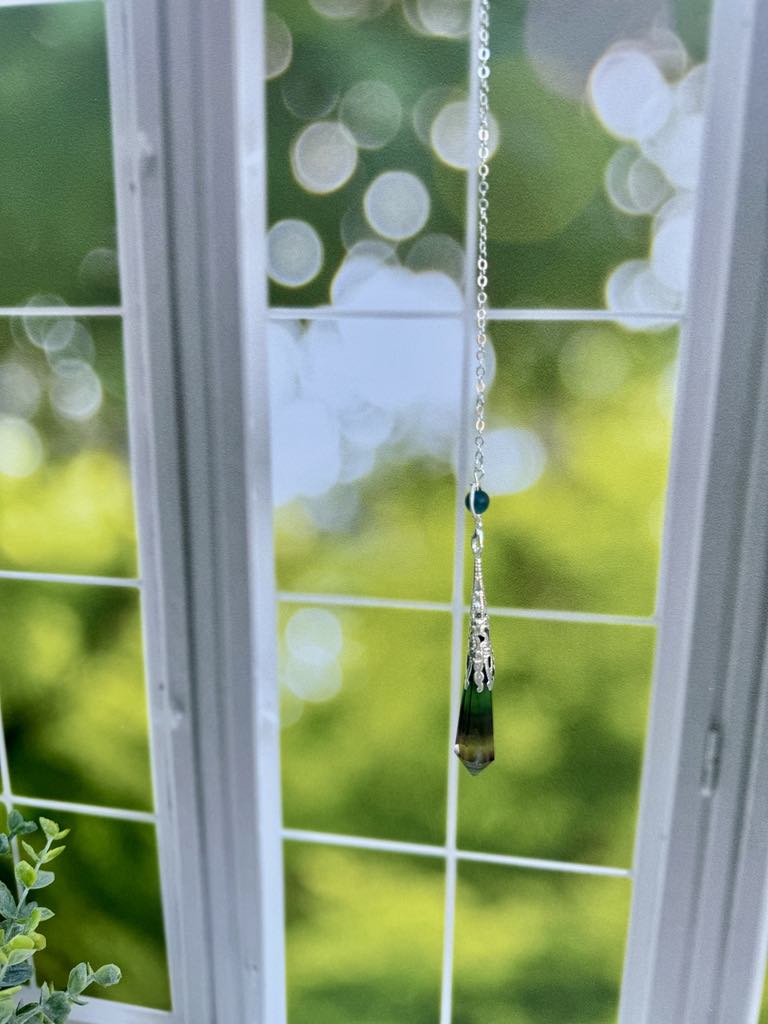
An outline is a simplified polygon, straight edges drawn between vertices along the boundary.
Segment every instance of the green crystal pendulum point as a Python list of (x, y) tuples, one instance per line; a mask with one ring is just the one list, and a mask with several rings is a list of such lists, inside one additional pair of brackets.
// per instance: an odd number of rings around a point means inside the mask
[(494, 745), (492, 699), (495, 665), (490, 636), (489, 624), (482, 572), (482, 528), (478, 523), (473, 541), (474, 561), (474, 578), (472, 596), (467, 665), (454, 751), (470, 773), (475, 776), (494, 760)]

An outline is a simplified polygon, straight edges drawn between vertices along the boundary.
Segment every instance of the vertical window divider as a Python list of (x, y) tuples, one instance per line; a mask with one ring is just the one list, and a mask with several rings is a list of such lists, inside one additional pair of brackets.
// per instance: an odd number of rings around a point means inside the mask
[[(766, 594), (768, 590), (768, 533), (765, 522), (768, 488), (764, 469), (768, 455), (768, 381), (766, 377), (766, 282), (768, 278), (768, 144), (764, 130), (768, 89), (768, 8), (757, 0), (719, 0), (712, 23), (706, 128), (696, 216), (688, 311), (685, 320), (659, 594), (659, 632), (635, 851), (633, 904), (619, 1016), (621, 1024), (754, 1024), (762, 991), (768, 908), (758, 898), (768, 885), (765, 833), (766, 795), (755, 790), (754, 781), (765, 774), (768, 752), (763, 725), (768, 706), (764, 667)], [(734, 903), (734, 890), (748, 877), (750, 896)], [(717, 766), (711, 765), (714, 734), (721, 740)], [(755, 806), (762, 807), (762, 825), (756, 829)]]
[(191, 5), (185, 0), (106, 0), (128, 392), (144, 599), (143, 614), (165, 926), (173, 992), (173, 1022), (192, 1024), (253, 1020), (281, 1024), (264, 1015), (260, 997), (268, 981), (262, 962), (259, 818), (253, 732), (253, 616), (246, 483), (240, 266), (239, 148), (235, 72), (235, 1)]
[(263, 0), (234, 0), (236, 23), (236, 48), (241, 242), (240, 251), (240, 273), (242, 292), (243, 382), (248, 519), (251, 542), (249, 548), (249, 574), (252, 609), (254, 709), (252, 722), (256, 763), (256, 796), (259, 826), (259, 968), (252, 973), (252, 998), (260, 1013), (254, 1018), (266, 1024), (285, 1024), (287, 1018), (286, 943), (281, 784), (280, 717), (277, 641), (277, 590), (273, 531), (270, 401), (268, 363), (269, 308), (265, 240), (267, 236), (267, 151), (265, 5)]

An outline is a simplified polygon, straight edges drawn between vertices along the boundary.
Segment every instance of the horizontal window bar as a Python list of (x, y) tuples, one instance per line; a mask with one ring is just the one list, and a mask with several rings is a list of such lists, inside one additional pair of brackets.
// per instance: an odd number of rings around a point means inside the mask
[(24, 6), (28, 7), (43, 6), (47, 6), (60, 3), (71, 3), (82, 2), (82, 0), (0, 0), (0, 9), (14, 7)]
[(7, 806), (30, 807), (75, 814), (126, 821), (132, 821), (150, 824), (156, 824), (156, 815), (151, 812), (139, 811), (42, 798), (20, 796), (16, 794), (9, 793), (2, 796), (3, 801)]
[(647, 312), (579, 309), (489, 309), (488, 319), (492, 321), (575, 321), (600, 322), (631, 321), (639, 324), (648, 321), (680, 323), (684, 317), (680, 312), (664, 311)]
[[(454, 611), (451, 603), (403, 600), (362, 596), (279, 591), (278, 598), (281, 602), (295, 604), (311, 604), (344, 607), (359, 607), (448, 613)], [(655, 616), (633, 616), (558, 610), (495, 607), (491, 605), (488, 610), (491, 616), (568, 622), (651, 627), (657, 625)], [(465, 615), (470, 611), (467, 603), (463, 608)]]
[[(108, 306), (78, 307), (62, 305), (63, 306), (47, 306), (0, 307), (0, 317), (23, 317), (27, 318), (36, 317), (122, 317), (122, 307), (116, 306)], [(0, 9), (8, 4), (0, 0)], [(80, 0), (64, 0), (64, 2), (80, 2)], [(58, 0), (46, 0), (52, 3)], [(25, 1), (24, 6), (30, 6)]]
[(69, 574), (46, 573), (9, 570), (0, 570), (0, 580), (17, 580), (44, 583), (54, 583), (78, 585), (89, 585), (112, 587), (141, 588), (141, 580), (119, 577), (109, 577)]
[[(625, 312), (595, 309), (490, 309), (487, 316), (490, 321), (528, 322), (532, 321), (599, 322), (631, 321), (640, 324), (647, 321), (671, 321), (678, 324), (683, 318), (679, 312)], [(452, 319), (463, 318), (466, 314), (465, 308), (415, 310), (403, 309), (364, 309), (324, 306), (312, 307), (274, 307), (269, 310), (269, 318), (275, 321), (292, 320), (381, 319)]]
[[(301, 842), (364, 850), (440, 858), (446, 858), (450, 855), (448, 849), (442, 846), (395, 841), (286, 828), (282, 832), (285, 841)], [(512, 856), (475, 851), (455, 850), (455, 857), (460, 860), (539, 870), (627, 878), (631, 877), (631, 872), (627, 869), (535, 858)]]
[[(600, 613), (538, 609), (527, 609), (509, 608), (489, 606), (488, 611), (491, 616), (499, 617), (533, 619), (580, 623), (595, 624), (652, 627), (658, 625), (655, 616), (634, 616)], [(465, 611), (469, 612), (469, 606), (465, 606)]]
[(387, 608), (401, 610), (444, 612), (453, 611), (450, 603), (394, 599), (349, 595), (307, 593), (288, 591), (279, 591), (277, 596), (279, 600), (285, 603), (302, 604), (315, 604), (339, 606), (374, 608)]

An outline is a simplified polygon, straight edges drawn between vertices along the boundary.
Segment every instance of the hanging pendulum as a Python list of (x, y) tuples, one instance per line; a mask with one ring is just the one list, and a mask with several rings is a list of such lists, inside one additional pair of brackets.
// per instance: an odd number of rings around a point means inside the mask
[(471, 774), (476, 775), (494, 760), (494, 748), (492, 694), (495, 670), (482, 572), (483, 530), (478, 508), (482, 502), (487, 506), (487, 495), (473, 485), (467, 500), (475, 519), (475, 530), (472, 540), (474, 559), (474, 574), (470, 614), (470, 625), (466, 671), (454, 751)]
[(484, 541), (482, 516), (491, 501), (482, 487), (484, 472), (484, 453), (487, 323), (487, 269), (489, 121), (489, 0), (480, 0), (478, 33), (479, 117), (478, 139), (479, 143), (476, 325), (476, 376), (474, 464), (473, 481), (465, 503), (474, 520), (474, 531), (471, 544), (474, 562), (467, 663), (454, 751), (471, 774), (476, 775), (494, 760), (492, 697), (495, 669), (484, 586), (482, 560)]

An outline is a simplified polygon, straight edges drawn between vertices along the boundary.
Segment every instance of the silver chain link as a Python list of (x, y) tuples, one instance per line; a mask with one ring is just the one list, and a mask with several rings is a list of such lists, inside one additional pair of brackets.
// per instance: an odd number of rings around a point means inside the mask
[(490, 0), (479, 0), (479, 23), (477, 36), (479, 89), (478, 94), (479, 111), (478, 128), (477, 209), (478, 215), (476, 301), (476, 378), (474, 463), (473, 484), (475, 489), (481, 489), (484, 472), (484, 446), (486, 382), (487, 310), (488, 263), (487, 257), (488, 223), (488, 190), (490, 130), (489, 125), (489, 93), (490, 59), (489, 40)]
[(472, 550), (477, 557), (481, 554), (484, 542), (481, 516), (474, 509), (474, 495), (481, 489), (484, 475), (484, 444), (486, 389), (487, 307), (488, 266), (487, 255), (488, 227), (488, 186), (490, 145), (489, 88), (490, 65), (489, 35), (490, 19), (490, 0), (479, 0), (477, 43), (477, 73), (479, 78), (478, 101), (478, 126), (477, 211), (478, 215), (477, 236), (475, 408), (475, 428), (473, 482), (470, 491), (470, 507), (475, 520), (475, 529), (472, 541)]

